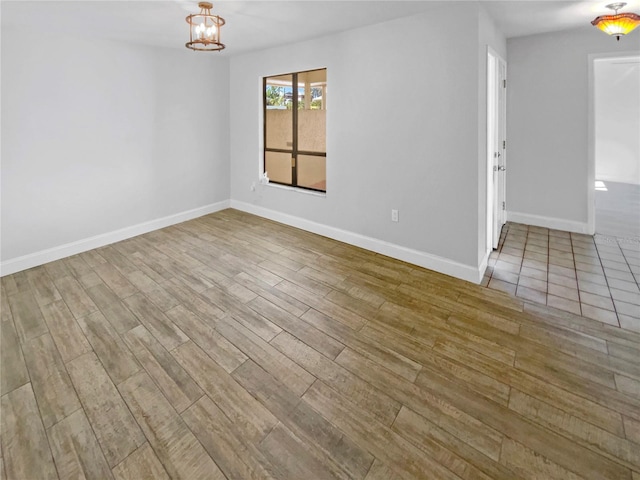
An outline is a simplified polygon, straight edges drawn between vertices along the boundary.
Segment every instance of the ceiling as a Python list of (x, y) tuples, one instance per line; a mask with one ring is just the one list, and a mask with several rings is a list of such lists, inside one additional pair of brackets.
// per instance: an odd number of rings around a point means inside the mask
[[(509, 1), (481, 1), (507, 38), (550, 32), (589, 26), (591, 22), (596, 16), (614, 13), (605, 7), (615, 0), (606, 0), (596, 1), (590, 0), (568, 1), (545, 0), (541, 1), (514, 0)], [(640, 0), (626, 0), (627, 4), (621, 12), (633, 12), (640, 13)]]
[[(221, 54), (227, 56), (328, 35), (338, 32), (432, 10), (452, 0), (437, 1), (403, 0), (374, 1), (364, 0), (343, 1), (339, 0), (319, 1), (310, 0), (280, 1), (261, 0), (255, 1), (232, 0), (215, 2), (213, 12), (225, 18), (227, 24), (222, 31), (222, 40), (228, 47)], [(93, 36), (156, 46), (183, 48), (188, 32), (184, 16), (198, 12), (197, 0), (145, 1), (22, 1), (2, 0), (1, 7), (2, 26), (15, 26), (43, 31), (55, 31), (84, 36), (90, 31)], [(609, 11), (604, 6), (609, 0), (596, 1), (514, 0), (501, 1), (475, 0), (481, 2), (508, 38), (587, 26), (592, 19)], [(623, 10), (640, 12), (640, 0), (627, 0), (628, 6)]]

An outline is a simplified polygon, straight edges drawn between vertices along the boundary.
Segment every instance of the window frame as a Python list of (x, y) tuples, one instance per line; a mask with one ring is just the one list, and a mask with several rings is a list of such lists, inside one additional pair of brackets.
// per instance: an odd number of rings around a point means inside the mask
[[(266, 169), (266, 156), (267, 152), (285, 153), (291, 154), (291, 183), (287, 183), (276, 181), (269, 179), (269, 183), (326, 194), (326, 133), (325, 136), (325, 152), (317, 152), (298, 149), (298, 114), (299, 94), (298, 75), (314, 71), (327, 70), (326, 67), (307, 70), (264, 76), (262, 80), (263, 125), (262, 174), (268, 173)], [(269, 78), (282, 76), (291, 74), (292, 78), (292, 149), (267, 148), (267, 81)], [(299, 155), (325, 157), (325, 189), (318, 189), (302, 185), (298, 185), (297, 177), (298, 159)], [(327, 82), (326, 79), (323, 88), (323, 98), (326, 90)], [(325, 120), (325, 133), (326, 131), (326, 118)]]

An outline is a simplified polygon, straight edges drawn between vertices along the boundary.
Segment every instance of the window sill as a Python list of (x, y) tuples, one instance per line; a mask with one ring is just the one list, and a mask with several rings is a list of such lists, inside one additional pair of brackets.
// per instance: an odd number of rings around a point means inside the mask
[(268, 187), (297, 192), (313, 196), (326, 198), (326, 192), (315, 191), (302, 188), (272, 183), (262, 184), (267, 187)]

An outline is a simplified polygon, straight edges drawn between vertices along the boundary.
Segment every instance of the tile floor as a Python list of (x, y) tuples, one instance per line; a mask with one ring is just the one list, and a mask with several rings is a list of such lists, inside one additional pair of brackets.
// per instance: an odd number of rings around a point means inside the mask
[(508, 222), (503, 228), (498, 249), (491, 254), (483, 285), (512, 294), (532, 302), (543, 304), (627, 329), (640, 332), (640, 239), (635, 237), (622, 238), (600, 235), (591, 236)]
[(595, 194), (595, 217), (596, 231), (603, 234), (621, 237), (640, 237), (640, 185), (621, 183), (606, 181), (603, 187), (607, 190), (596, 189)]

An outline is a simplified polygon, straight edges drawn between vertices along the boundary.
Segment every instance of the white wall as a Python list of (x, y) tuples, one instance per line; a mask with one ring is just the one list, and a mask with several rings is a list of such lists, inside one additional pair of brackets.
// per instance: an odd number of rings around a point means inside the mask
[[(476, 3), (455, 2), (426, 13), (299, 44), (249, 54), (231, 58), (231, 204), (243, 204), (296, 217), (460, 263), (478, 271), (478, 130), (479, 86), (478, 8)], [(259, 177), (261, 152), (261, 76), (305, 70), (327, 66), (330, 103), (327, 113), (327, 191), (326, 198), (270, 186), (261, 186), (253, 193), (249, 187)], [(449, 14), (456, 19), (456, 33), (452, 34), (449, 24), (441, 21), (441, 14)], [(399, 209), (400, 223), (391, 223), (390, 209)]]
[(617, 41), (593, 27), (589, 27), (561, 32), (508, 39), (507, 154), (508, 161), (507, 180), (507, 206), (509, 213), (516, 212), (531, 220), (537, 217), (559, 220), (558, 226), (586, 229), (588, 212), (588, 173), (589, 169), (588, 146), (588, 55), (613, 52), (640, 51), (640, 29)]
[(228, 60), (181, 50), (153, 48), (104, 40), (78, 39), (57, 34), (26, 35), (2, 25), (2, 262), (44, 250), (229, 199)]
[(596, 59), (594, 67), (595, 119), (595, 145), (596, 179), (606, 181), (640, 185), (640, 56), (614, 59)]
[[(388, 246), (383, 252), (464, 278), (478, 279), (478, 266), (485, 252), (486, 44), (504, 53), (504, 38), (477, 2), (434, 3), (430, 12), (307, 42), (248, 54), (228, 60), (181, 51), (44, 33), (34, 42), (7, 28), (2, 28), (2, 118), (2, 263), (188, 210), (232, 199), (236, 206), (251, 206), (349, 234), (346, 239), (373, 248)], [(249, 190), (261, 171), (261, 78), (267, 75), (327, 67), (331, 104), (327, 114), (327, 196), (318, 196), (268, 185)], [(456, 18), (459, 29), (454, 36), (440, 19), (445, 14)], [(391, 223), (390, 209), (400, 210), (400, 223)]]

